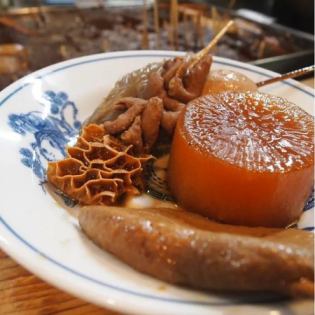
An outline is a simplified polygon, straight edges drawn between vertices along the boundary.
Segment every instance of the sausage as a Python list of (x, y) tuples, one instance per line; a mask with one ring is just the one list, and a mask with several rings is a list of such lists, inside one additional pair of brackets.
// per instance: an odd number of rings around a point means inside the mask
[(314, 285), (313, 280), (313, 233), (297, 230), (286, 230), (270, 228), (252, 228), (219, 224), (195, 214), (181, 210), (167, 209), (132, 209), (113, 207), (89, 206), (80, 209), (79, 222), (84, 233), (100, 247), (113, 254), (136, 270), (171, 283), (201, 289), (220, 291), (266, 291), (275, 292), (285, 295), (299, 295), (312, 297)]

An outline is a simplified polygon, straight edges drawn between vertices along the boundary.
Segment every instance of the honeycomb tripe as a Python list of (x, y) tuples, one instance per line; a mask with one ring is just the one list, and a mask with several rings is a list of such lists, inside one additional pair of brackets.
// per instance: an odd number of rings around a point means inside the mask
[(85, 205), (98, 204), (113, 204), (120, 200), (121, 197), (127, 194), (138, 194), (142, 187), (142, 177), (143, 165), (150, 157), (145, 155), (137, 157), (132, 154), (132, 146), (126, 146), (110, 135), (106, 135), (103, 127), (99, 125), (91, 124), (83, 129), (81, 134), (77, 141), (76, 145), (67, 149), (67, 155), (65, 159), (57, 162), (51, 162), (48, 164), (47, 177), (49, 182), (68, 196), (76, 200), (81, 204)]

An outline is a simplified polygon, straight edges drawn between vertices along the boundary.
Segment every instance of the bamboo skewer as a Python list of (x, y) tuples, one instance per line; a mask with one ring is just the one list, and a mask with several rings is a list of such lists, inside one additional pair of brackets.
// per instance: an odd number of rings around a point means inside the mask
[(206, 47), (197, 54), (198, 58), (200, 56), (202, 57), (210, 52), (210, 51), (213, 47), (217, 45), (218, 41), (224, 36), (227, 31), (234, 23), (234, 22), (235, 21), (231, 20), (222, 28), (212, 40), (207, 47)]
[(21, 25), (12, 18), (10, 17), (2, 16), (4, 17), (0, 17), (0, 24), (4, 25), (10, 28), (12, 28), (18, 32), (19, 32), (26, 35), (32, 36), (37, 35), (37, 32), (26, 27)]
[(236, 0), (230, 0), (228, 5), (227, 8), (227, 9), (223, 15), (223, 20), (229, 19), (229, 18), (231, 15), (233, 9), (236, 3)]
[(204, 44), (204, 38), (202, 22), (202, 12), (198, 12), (197, 19), (197, 31), (198, 43), (201, 47), (204, 46), (205, 42)]
[(231, 11), (235, 5), (236, 1), (237, 0), (230, 0), (227, 8), (229, 12), (230, 11)]
[(198, 49), (198, 19), (197, 12), (193, 17), (192, 22), (193, 20), (194, 30), (194, 42), (193, 40), (194, 44), (193, 49), (196, 50)]
[(212, 30), (214, 34), (216, 34), (218, 33), (221, 27), (220, 26), (222, 21), (215, 6), (211, 6), (211, 12)]
[[(234, 24), (234, 20), (230, 20), (216, 35), (208, 45), (203, 49), (194, 55), (193, 59), (188, 68), (187, 71), (189, 71), (205, 56), (216, 46), (218, 42), (225, 34), (230, 27)], [(315, 65), (305, 67), (301, 69), (295, 70), (285, 74), (269, 79), (256, 83), (258, 88), (266, 85), (292, 78), (298, 77), (306, 74), (315, 71)], [(177, 0), (172, 0), (171, 5), (170, 22), (170, 26), (172, 33), (170, 37), (174, 46), (175, 46), (175, 34), (177, 39), (178, 15), (178, 5)], [(186, 28), (187, 24), (187, 16), (185, 11), (184, 13), (184, 19), (185, 23), (184, 24)], [(235, 1), (230, 1), (230, 5), (233, 6), (235, 3)], [(198, 16), (200, 18), (202, 17)]]
[(223, 27), (206, 47), (197, 53), (193, 59), (194, 59), (191, 63), (188, 69), (188, 71), (194, 67), (199, 61), (211, 51), (212, 48), (216, 46), (218, 42), (224, 35), (227, 31), (234, 23), (234, 22), (235, 21), (231, 20)]
[(170, 12), (169, 21), (169, 38), (172, 49), (175, 50), (175, 45), (174, 40), (175, 42), (174, 33), (173, 16), (173, 0), (170, 5), (170, 10), (169, 14)]
[(311, 66), (305, 67), (301, 69), (295, 70), (279, 76), (256, 83), (256, 84), (258, 88), (263, 86), (271, 84), (276, 82), (285, 80), (291, 78), (293, 78), (304, 75), (311, 72), (314, 72), (315, 68), (315, 66), (313, 65)]
[(143, 27), (142, 40), (142, 44), (141, 42), (142, 49), (148, 49), (149, 44), (148, 41), (148, 24), (147, 7), (147, 1), (145, 0), (143, 0)]
[(179, 37), (178, 26), (179, 15), (178, 6), (178, 0), (174, 0), (174, 25), (175, 33), (174, 31), (175, 41), (175, 47), (177, 51), (178, 49), (178, 35)]
[(159, 14), (159, 2), (158, 0), (154, 0), (154, 7), (153, 11), (154, 17), (154, 25), (156, 36), (156, 47), (159, 48), (160, 48), (161, 40), (160, 31)]
[(184, 38), (185, 50), (187, 50), (189, 41), (188, 36), (188, 31), (189, 27), (188, 22), (189, 24), (188, 18), (188, 14), (187, 16), (186, 12), (183, 12), (183, 20), (184, 34)]
[(171, 40), (173, 48), (176, 50), (178, 49), (178, 0), (171, 0), (170, 20), (171, 28)]

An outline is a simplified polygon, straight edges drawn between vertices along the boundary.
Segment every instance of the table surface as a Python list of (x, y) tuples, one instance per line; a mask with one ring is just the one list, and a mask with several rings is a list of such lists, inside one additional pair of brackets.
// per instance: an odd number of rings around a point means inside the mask
[[(118, 315), (118, 313), (98, 307), (76, 298), (46, 283), (27, 271), (4, 253), (0, 250), (0, 315), (11, 314), (11, 315), (18, 314), (20, 315), (25, 314), (29, 315), (42, 314), (74, 315), (78, 314), (105, 315)], [(314, 78), (310, 78), (303, 81), (304, 84), (314, 88)]]

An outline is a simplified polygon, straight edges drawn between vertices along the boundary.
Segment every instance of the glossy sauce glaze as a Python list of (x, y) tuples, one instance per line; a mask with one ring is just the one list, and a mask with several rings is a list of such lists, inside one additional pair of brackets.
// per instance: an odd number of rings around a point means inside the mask
[(217, 93), (228, 91), (239, 92), (256, 91), (257, 87), (255, 83), (249, 78), (243, 74), (231, 70), (225, 69), (219, 69), (217, 70), (212, 70), (204, 86), (203, 90), (202, 95)]
[(256, 92), (249, 93), (223, 93), (212, 96), (204, 96), (190, 103), (179, 119), (175, 133), (170, 158), (168, 177), (171, 190), (178, 202), (185, 207), (217, 220), (229, 223), (256, 226), (285, 226), (298, 218), (311, 191), (313, 180), (313, 157), (314, 147), (313, 143), (314, 133), (312, 117), (298, 107), (278, 97)]
[(289, 229), (258, 228), (229, 225), (216, 223), (196, 214), (178, 209), (160, 208), (131, 209), (120, 207), (89, 206), (80, 208), (79, 223), (84, 233), (97, 245), (111, 253), (134, 269), (170, 283), (188, 286), (199, 289), (232, 292), (247, 292), (246, 297), (249, 291), (277, 292), (283, 295), (306, 297), (312, 298), (314, 294), (314, 276), (313, 257), (314, 237), (313, 233), (299, 230)]

